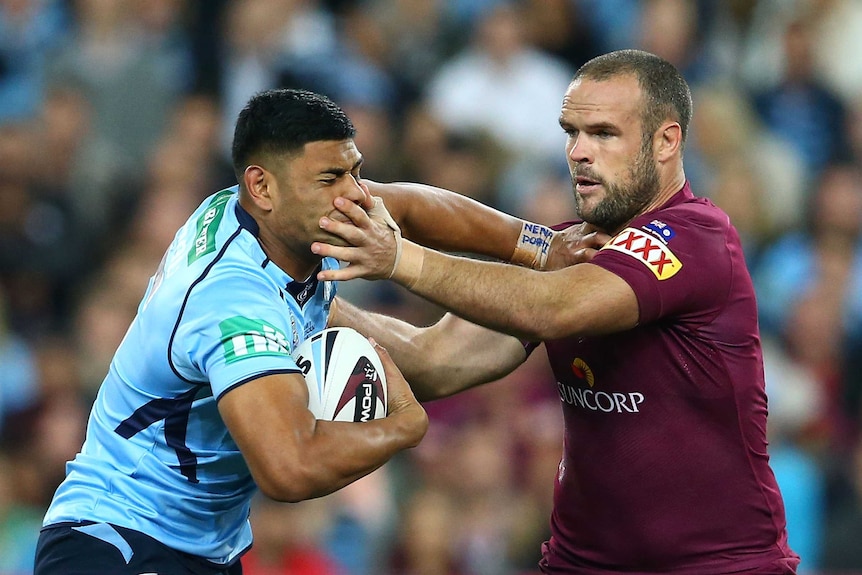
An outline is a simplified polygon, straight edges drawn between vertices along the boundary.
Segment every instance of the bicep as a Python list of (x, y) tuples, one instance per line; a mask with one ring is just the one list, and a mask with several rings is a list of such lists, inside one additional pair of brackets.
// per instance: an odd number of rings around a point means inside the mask
[(637, 296), (631, 285), (618, 275), (597, 265), (586, 263), (555, 272), (565, 277), (570, 276), (573, 289), (568, 290), (570, 302), (559, 302), (561, 314), (561, 321), (559, 337), (571, 335), (598, 335), (619, 332), (634, 328), (639, 322), (639, 304)]
[(316, 422), (314, 416), (308, 409), (308, 392), (303, 376), (299, 373), (282, 373), (263, 376), (247, 382), (228, 391), (219, 399), (218, 406), (220, 414), (232, 437), (242, 453), (257, 484), (265, 491), (268, 485), (278, 482), (278, 475), (286, 470), (279, 469), (281, 461), (300, 461), (303, 443), (314, 433)]
[(449, 190), (416, 183), (386, 183), (366, 182), (372, 195), (382, 197), (389, 212), (398, 223), (404, 236), (421, 244), (441, 250), (479, 254), (505, 260), (511, 257), (523, 223), (520, 219), (481, 203), (469, 197)]

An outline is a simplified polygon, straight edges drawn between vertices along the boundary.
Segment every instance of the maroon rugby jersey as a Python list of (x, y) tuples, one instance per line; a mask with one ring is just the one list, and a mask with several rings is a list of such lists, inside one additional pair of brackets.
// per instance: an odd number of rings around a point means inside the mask
[(561, 396), (565, 420), (564, 454), (556, 479), (550, 541), (544, 546), (543, 570), (552, 574), (661, 573), (708, 575), (723, 573), (792, 573), (799, 559), (787, 545), (783, 501), (768, 462), (766, 433), (767, 407), (754, 291), (737, 234), (726, 214), (706, 199), (694, 197), (688, 184), (659, 209), (637, 218), (597, 253), (592, 262), (626, 279), (637, 295), (640, 309), (639, 326), (629, 331), (601, 337), (575, 337), (545, 342)]

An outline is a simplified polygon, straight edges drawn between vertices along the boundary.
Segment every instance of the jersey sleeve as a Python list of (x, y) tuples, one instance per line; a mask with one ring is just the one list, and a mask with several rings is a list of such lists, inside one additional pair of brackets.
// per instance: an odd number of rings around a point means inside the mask
[(264, 275), (235, 270), (203, 282), (191, 291), (170, 352), (179, 366), (183, 366), (189, 373), (209, 382), (214, 396), (218, 399), (227, 391), (236, 386), (266, 374), (300, 372), (290, 352), (298, 341), (296, 321), (278, 287)]
[(706, 316), (699, 319), (707, 323), (729, 295), (734, 260), (730, 252), (738, 242), (729, 241), (729, 235), (734, 233), (726, 218), (716, 213), (680, 207), (660, 213), (660, 219), (656, 219), (655, 214), (633, 220), (631, 225), (612, 238), (596, 255), (591, 262), (618, 275), (631, 286), (639, 302), (639, 324), (655, 321), (664, 317), (690, 314)]

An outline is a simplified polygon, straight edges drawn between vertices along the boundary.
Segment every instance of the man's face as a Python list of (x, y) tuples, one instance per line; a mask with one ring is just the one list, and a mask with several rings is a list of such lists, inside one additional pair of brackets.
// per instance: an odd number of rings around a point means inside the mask
[(277, 179), (277, 195), (273, 199), (273, 210), (277, 223), (277, 232), (288, 245), (298, 243), (304, 247), (315, 241), (324, 241), (332, 244), (345, 245), (343, 240), (326, 232), (319, 227), (319, 221), (322, 216), (343, 220), (343, 216), (333, 208), (333, 200), (340, 195), (355, 202), (363, 202), (366, 198), (366, 189), (358, 184), (362, 157), (352, 139), (343, 141), (319, 141), (306, 144), (301, 154), (286, 159), (274, 172)]
[(622, 75), (602, 81), (581, 78), (570, 85), (563, 100), (560, 123), (567, 134), (566, 153), (572, 179), (577, 213), (584, 220), (614, 234), (649, 204), (659, 191), (659, 178), (653, 154), (652, 134), (644, 136), (641, 115), (641, 91), (635, 75)]

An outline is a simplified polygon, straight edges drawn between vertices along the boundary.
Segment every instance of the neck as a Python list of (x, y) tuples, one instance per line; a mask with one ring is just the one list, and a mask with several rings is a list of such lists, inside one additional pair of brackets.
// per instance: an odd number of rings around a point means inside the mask
[(272, 232), (261, 212), (256, 207), (245, 195), (241, 193), (239, 201), (240, 205), (246, 213), (244, 226), (251, 230), (257, 239), (266, 256), (281, 269), (297, 281), (306, 281), (320, 264), (321, 258), (312, 254), (309, 245), (288, 244), (281, 240), (278, 235)]
[(660, 186), (660, 190), (649, 203), (629, 220), (614, 230), (605, 230), (612, 236), (617, 234), (627, 227), (632, 220), (644, 214), (655, 210), (662, 206), (672, 197), (681, 190), (685, 183), (685, 174), (680, 170), (676, 177)]
[(660, 187), (660, 191), (648, 205), (642, 210), (641, 214), (655, 210), (667, 202), (672, 197), (681, 190), (685, 183), (685, 177), (684, 173), (681, 169), (673, 178)]

